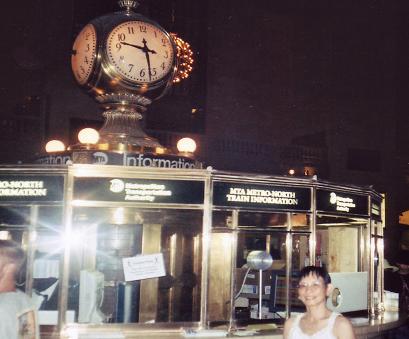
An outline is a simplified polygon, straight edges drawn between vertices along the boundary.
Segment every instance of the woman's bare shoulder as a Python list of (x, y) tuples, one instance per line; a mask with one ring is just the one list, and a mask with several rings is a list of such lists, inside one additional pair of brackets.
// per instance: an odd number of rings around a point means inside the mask
[(334, 327), (334, 331), (337, 337), (337, 338), (348, 339), (355, 339), (355, 336), (351, 322), (345, 317), (341, 315), (338, 315), (335, 321)]
[(294, 320), (294, 318), (289, 318), (285, 321), (284, 328), (284, 339), (285, 339), (289, 338), (290, 330), (293, 324)]
[(284, 325), (287, 326), (291, 326), (294, 321), (295, 318), (293, 317), (291, 317), (286, 320)]

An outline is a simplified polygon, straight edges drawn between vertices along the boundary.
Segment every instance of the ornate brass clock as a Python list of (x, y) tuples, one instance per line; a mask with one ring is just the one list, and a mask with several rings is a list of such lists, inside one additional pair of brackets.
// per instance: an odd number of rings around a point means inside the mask
[(122, 0), (118, 3), (123, 10), (94, 19), (84, 27), (75, 40), (72, 53), (71, 63), (74, 76), (79, 85), (88, 91), (104, 109), (105, 124), (100, 131), (100, 146), (104, 149), (122, 149), (132, 147), (149, 147), (153, 149), (161, 147), (156, 140), (147, 136), (139, 126), (139, 122), (148, 105), (165, 94), (172, 84), (184, 78), (191, 68), (187, 61), (191, 60), (191, 54), (186, 53), (186, 44), (174, 34), (170, 34), (154, 21), (134, 12), (138, 2), (132, 0)]

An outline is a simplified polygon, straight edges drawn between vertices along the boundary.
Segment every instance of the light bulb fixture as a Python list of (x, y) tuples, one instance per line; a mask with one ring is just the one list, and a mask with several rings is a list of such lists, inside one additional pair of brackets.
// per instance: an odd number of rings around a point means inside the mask
[(49, 153), (57, 152), (61, 152), (65, 151), (65, 146), (63, 142), (59, 140), (51, 140), (46, 143), (45, 148), (46, 152)]
[(196, 149), (196, 143), (192, 138), (184, 137), (177, 142), (177, 148), (179, 152), (184, 153), (194, 153)]
[(288, 170), (288, 174), (292, 176), (295, 174), (295, 170), (291, 168), (291, 169)]
[(193, 56), (193, 52), (190, 47), (189, 43), (186, 42), (179, 37), (174, 33), (170, 33), (170, 34), (174, 41), (177, 49), (177, 57), (178, 61), (177, 70), (176, 74), (173, 80), (173, 83), (178, 83), (182, 80), (188, 78), (188, 77), (193, 69), (192, 65), (194, 61)]
[(99, 132), (96, 130), (92, 128), (83, 128), (78, 134), (78, 140), (83, 144), (96, 144), (99, 140)]

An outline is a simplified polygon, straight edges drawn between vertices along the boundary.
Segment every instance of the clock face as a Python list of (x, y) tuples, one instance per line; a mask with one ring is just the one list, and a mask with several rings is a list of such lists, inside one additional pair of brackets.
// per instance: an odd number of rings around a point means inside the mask
[(71, 61), (72, 70), (76, 79), (80, 85), (84, 85), (89, 78), (95, 62), (96, 52), (96, 30), (92, 24), (89, 24), (84, 27), (75, 40), (73, 47)]
[(140, 84), (149, 84), (159, 81), (169, 74), (172, 70), (174, 62), (174, 50), (169, 36), (161, 29), (153, 24), (141, 21), (128, 21), (117, 26), (112, 30), (108, 36), (106, 49), (109, 63), (116, 73), (129, 82)]

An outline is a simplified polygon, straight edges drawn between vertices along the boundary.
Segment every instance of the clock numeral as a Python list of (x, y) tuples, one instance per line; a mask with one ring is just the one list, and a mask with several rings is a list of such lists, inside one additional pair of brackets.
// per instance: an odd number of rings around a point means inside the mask
[(80, 70), (83, 75), (85, 73), (85, 69), (82, 67), (84, 66), (80, 66)]
[(145, 69), (142, 68), (139, 73), (140, 77), (145, 77), (146, 73)]
[(167, 60), (169, 58), (169, 54), (168, 51), (165, 51), (165, 56), (164, 56)]
[(155, 30), (154, 33), (155, 39), (157, 36), (157, 32)]
[(127, 26), (129, 27), (127, 27), (128, 29), (128, 34), (134, 34), (134, 27)]
[(90, 32), (86, 32), (85, 36), (85, 40), (88, 40), (91, 34)]
[(90, 47), (89, 43), (87, 43), (86, 48), (85, 52), (86, 50), (86, 52), (90, 51)]
[(118, 42), (116, 45), (117, 51), (121, 50), (122, 44)]
[(162, 69), (163, 70), (165, 70), (165, 63), (163, 62), (160, 66)]
[(119, 33), (118, 36), (118, 41), (125, 41), (125, 34), (123, 33)]
[(161, 40), (162, 44), (162, 46), (166, 46), (167, 44), (167, 39), (166, 38), (162, 38)]
[(129, 74), (132, 70), (134, 66), (134, 64), (128, 64), (129, 70), (128, 72)]
[(156, 68), (152, 68), (151, 71), (151, 76), (155, 76), (157, 73)]
[(147, 27), (145, 26), (139, 26), (140, 32), (145, 33), (147, 32)]
[(87, 65), (89, 62), (88, 57), (86, 56), (84, 56), (84, 61)]

